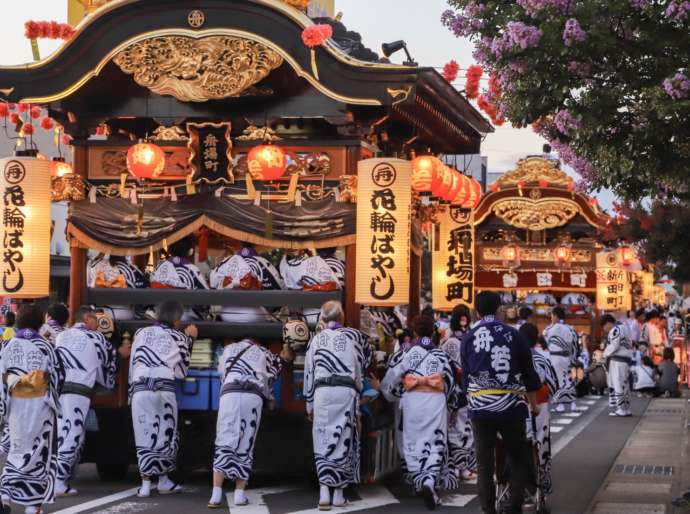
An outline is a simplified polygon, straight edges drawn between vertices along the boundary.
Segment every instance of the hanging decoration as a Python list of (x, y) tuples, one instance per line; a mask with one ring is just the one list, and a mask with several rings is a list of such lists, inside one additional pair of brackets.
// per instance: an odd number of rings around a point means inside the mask
[(557, 266), (562, 267), (566, 267), (570, 265), (572, 260), (572, 245), (567, 243), (562, 243), (553, 249), (554, 262)]
[(456, 81), (458, 74), (460, 69), (458, 64), (454, 59), (444, 65), (442, 74), (446, 81), (452, 83)]
[(461, 207), (469, 209), (474, 209), (478, 206), (480, 202), (482, 197), (481, 184), (473, 178), (468, 177), (469, 181), (469, 194), (467, 199)]
[(57, 158), (50, 161), (50, 174), (51, 178), (56, 178), (65, 176), (65, 175), (73, 173), (73, 169), (71, 164), (64, 161), (64, 159)]
[(628, 246), (624, 246), (619, 249), (619, 254), (620, 262), (623, 267), (630, 267), (634, 263), (637, 258), (634, 249)]
[(463, 185), (462, 176), (457, 170), (451, 169), (452, 185), (448, 191), (443, 197), (443, 202), (451, 203), (455, 199)]
[(247, 156), (247, 166), (252, 178), (256, 180), (269, 181), (276, 180), (282, 176), (286, 168), (287, 164), (286, 154), (283, 149), (277, 146), (268, 144), (264, 144), (252, 148)]
[(317, 24), (305, 28), (302, 33), (302, 40), (305, 45), (310, 48), (311, 56), (311, 64), (314, 77), (320, 81), (319, 77), (316, 59), (316, 47), (321, 46), (333, 35), (333, 30), (331, 26), (327, 24)]
[(439, 215), (439, 227), (432, 240), (432, 303), (435, 310), (451, 310), (457, 305), (464, 305), (472, 309), (474, 303), (474, 248), (475, 244), (474, 223), (473, 211), (451, 205)]
[(51, 161), (35, 158), (36, 152), (26, 151), (26, 155), (0, 159), (0, 187), (4, 193), (3, 236), (1, 240), (3, 249), (2, 276), (0, 295), (12, 298), (41, 298), (49, 295), (51, 214), (51, 183), (49, 171)]
[(470, 178), (463, 174), (459, 172), (459, 177), (461, 185), (456, 194), (455, 198), (451, 202), (452, 205), (455, 205), (460, 207), (467, 202), (471, 194), (471, 182)]
[(63, 23), (59, 23), (55, 21), (27, 21), (25, 24), (25, 37), (31, 41), (32, 55), (35, 61), (40, 61), (40, 54), (37, 40), (40, 38), (68, 40), (73, 37), (75, 30), (69, 24)]
[(617, 252), (612, 251), (610, 252), (599, 252), (596, 257), (597, 267), (596, 271), (597, 283), (597, 292), (596, 296), (597, 304), (597, 309), (604, 311), (629, 311), (632, 307), (632, 294), (628, 274), (621, 266)]
[(441, 199), (448, 191), (452, 185), (452, 174), (450, 169), (445, 164), (441, 163), (438, 169), (438, 173), (436, 182), (432, 184), (432, 196)]
[(410, 291), (411, 187), (412, 162), (398, 159), (376, 158), (359, 161), (358, 166), (358, 190), (356, 244), (356, 262), (357, 274), (355, 300), (359, 305), (388, 306), (408, 304)]
[(141, 142), (129, 147), (127, 154), (127, 167), (130, 173), (137, 179), (150, 179), (158, 177), (162, 172), (165, 166), (165, 155), (163, 151), (159, 146), (152, 143)]
[(481, 78), (483, 74), (483, 70), (481, 66), (477, 65), (471, 65), (468, 69), (466, 75), (467, 81), (466, 79), (465, 93), (468, 99), (476, 99), (479, 95), (479, 86)]
[(519, 245), (514, 243), (510, 243), (505, 245), (501, 248), (500, 254), (502, 259), (503, 266), (509, 269), (515, 269), (520, 267), (521, 263), (520, 256), (521, 258), (521, 249)]
[(432, 191), (432, 186), (438, 179), (439, 169), (442, 164), (435, 156), (418, 156), (412, 162), (412, 189), (424, 196), (430, 196)]

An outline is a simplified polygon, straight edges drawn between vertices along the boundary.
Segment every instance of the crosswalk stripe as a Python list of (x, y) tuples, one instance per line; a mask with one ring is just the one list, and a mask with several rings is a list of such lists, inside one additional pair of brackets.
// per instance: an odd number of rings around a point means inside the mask
[(568, 425), (570, 424), (575, 420), (571, 418), (561, 418), (553, 420), (553, 423), (563, 425)]
[(564, 429), (564, 427), (560, 426), (551, 426), (551, 429), (550, 429), (552, 433), (558, 433)]
[(563, 414), (564, 416), (569, 417), (576, 418), (582, 415), (582, 412), (570, 412), (572, 413), (567, 413)]

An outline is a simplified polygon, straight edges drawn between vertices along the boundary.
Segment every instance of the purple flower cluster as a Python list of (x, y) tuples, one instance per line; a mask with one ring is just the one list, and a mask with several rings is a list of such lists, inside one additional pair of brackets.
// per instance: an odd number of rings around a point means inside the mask
[(685, 21), (690, 13), (690, 1), (684, 0), (672, 0), (667, 7), (665, 11), (666, 16), (675, 20), (679, 22)]
[(533, 17), (537, 16), (541, 11), (550, 8), (555, 8), (560, 14), (569, 14), (570, 4), (575, 3), (568, 0), (517, 0), (517, 2), (525, 11), (529, 15)]
[(578, 156), (576, 152), (568, 145), (557, 139), (553, 139), (549, 141), (552, 148), (558, 153), (560, 158), (563, 163), (570, 166), (576, 172), (580, 175), (584, 183), (583, 185), (585, 188), (595, 180), (595, 170), (591, 163), (587, 160)]
[(581, 127), (581, 123), (579, 118), (575, 116), (569, 111), (564, 109), (565, 110), (559, 110), (556, 114), (554, 120), (556, 127), (561, 134), (566, 135), (570, 135), (572, 132), (577, 130)]
[(690, 80), (685, 74), (678, 72), (673, 77), (665, 79), (663, 83), (663, 86), (666, 92), (671, 98), (678, 99), (687, 98), (690, 91)]
[(578, 61), (570, 61), (568, 65), (568, 71), (573, 75), (579, 78), (582, 78), (591, 75), (591, 66), (590, 64)]
[(525, 50), (524, 49), (538, 45), (543, 33), (541, 30), (536, 27), (520, 22), (510, 21), (507, 25), (507, 33), (514, 44)]
[(563, 34), (563, 39), (566, 46), (570, 47), (579, 42), (583, 42), (587, 40), (587, 34), (581, 27), (577, 19), (571, 18), (566, 21), (565, 28)]
[(452, 31), (456, 37), (469, 37), (479, 30), (483, 29), (484, 23), (480, 16), (484, 8), (482, 4), (476, 5), (472, 4), (466, 7), (462, 15), (451, 10), (447, 10), (442, 14), (441, 19), (442, 24)]
[(651, 5), (652, 1), (653, 0), (630, 0), (630, 3), (632, 7), (639, 10), (643, 10)]

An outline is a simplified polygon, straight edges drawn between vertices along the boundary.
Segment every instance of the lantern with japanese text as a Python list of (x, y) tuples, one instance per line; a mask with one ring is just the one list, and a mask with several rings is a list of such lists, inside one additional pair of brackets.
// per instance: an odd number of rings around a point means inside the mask
[(257, 180), (270, 181), (276, 180), (282, 176), (287, 166), (287, 161), (285, 153), (282, 148), (274, 145), (267, 144), (257, 146), (251, 149), (247, 157), (247, 166), (252, 178)]
[(438, 177), (438, 169), (442, 163), (436, 157), (432, 156), (421, 156), (415, 158), (412, 162), (412, 190), (426, 196), (430, 195), (432, 190), (432, 186)]
[(130, 147), (127, 153), (127, 167), (130, 173), (138, 179), (152, 179), (157, 177), (163, 172), (165, 165), (165, 153), (159, 146), (151, 143), (141, 142)]
[(449, 167), (442, 163), (441, 163), (438, 169), (438, 178), (432, 185), (431, 192), (433, 196), (437, 198), (442, 199), (452, 186), (452, 173)]
[(557, 266), (564, 267), (569, 265), (571, 261), (572, 257), (572, 248), (570, 244), (562, 243), (553, 250), (554, 262)]
[(356, 275), (355, 300), (359, 305), (388, 306), (401, 305), (409, 303), (410, 279), (411, 203), (412, 199), (411, 182), (412, 162), (391, 158), (364, 159), (358, 163), (358, 191), (356, 233)]
[(452, 205), (461, 206), (467, 202), (470, 197), (472, 184), (471, 179), (460, 172), (459, 176), (461, 185), (456, 194), (454, 198), (451, 202)]
[(472, 209), (476, 208), (479, 204), (481, 200), (482, 194), (481, 188), (481, 184), (473, 178), (469, 178), (470, 182), (469, 189), (469, 194), (466, 201), (462, 205), (463, 208)]
[(462, 175), (456, 170), (451, 169), (452, 179), (452, 183), (451, 187), (448, 191), (443, 197), (444, 202), (450, 203), (454, 200), (463, 185), (462, 178), (461, 180)]
[(632, 292), (629, 280), (629, 274), (621, 267), (621, 263), (615, 252), (598, 252), (596, 258), (597, 267), (596, 271), (597, 281), (597, 290), (596, 297), (597, 309), (604, 311), (626, 311), (632, 309)]
[(512, 243), (504, 245), (500, 252), (501, 258), (503, 262), (503, 266), (512, 269), (518, 268), (521, 264), (520, 255), (521, 257), (521, 250), (519, 245)]
[(30, 151), (22, 155), (1, 159), (0, 166), (2, 173), (0, 180), (4, 196), (3, 236), (1, 240), (3, 246), (2, 279), (0, 295), (15, 298), (41, 298), (49, 295), (51, 228), (51, 190), (50, 161), (35, 158)]

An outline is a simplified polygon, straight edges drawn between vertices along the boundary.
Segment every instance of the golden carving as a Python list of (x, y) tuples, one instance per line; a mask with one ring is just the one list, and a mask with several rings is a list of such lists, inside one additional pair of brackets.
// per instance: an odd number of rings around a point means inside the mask
[(394, 100), (392, 104), (394, 106), (407, 100), (413, 88), (412, 86), (407, 86), (409, 87), (399, 89), (387, 88), (387, 92), (392, 99)]
[(311, 0), (283, 0), (286, 4), (290, 5), (302, 11), (306, 11), (309, 5), (310, 1)]
[(185, 131), (179, 127), (175, 126), (166, 127), (161, 125), (154, 130), (152, 139), (158, 141), (187, 141), (188, 137)]
[[(329, 154), (321, 152), (309, 153), (299, 153), (287, 151), (288, 163), (285, 172), (285, 176), (296, 174), (303, 176), (318, 176), (329, 175), (332, 169), (331, 158)], [(238, 157), (235, 168), (235, 173), (239, 176), (247, 173), (247, 165), (246, 154)]]
[(272, 142), (284, 139), (277, 135), (275, 131), (269, 127), (259, 127), (251, 125), (244, 130), (242, 135), (237, 137), (236, 140), (241, 141), (261, 141)]
[(92, 12), (114, 0), (78, 0), (84, 7), (87, 12)]
[(282, 55), (256, 41), (232, 36), (212, 36), (199, 39), (183, 36), (164, 36), (144, 40), (133, 44), (116, 54), (113, 60), (125, 73), (132, 74), (137, 83), (160, 95), (170, 95), (181, 101), (199, 102), (238, 96), (266, 77), (283, 63)]
[[(96, 179), (104, 179), (120, 177), (122, 173), (128, 174), (126, 160), (127, 149), (120, 150), (104, 150), (100, 156), (100, 170), (90, 170), (89, 178)], [(187, 176), (190, 171), (190, 167), (188, 163), (189, 152), (186, 148), (178, 147), (163, 148), (166, 157), (166, 161), (164, 170), (158, 178), (161, 179)]]
[(519, 181), (525, 185), (532, 185), (537, 184), (541, 181), (547, 181), (550, 186), (567, 186), (573, 183), (573, 179), (564, 172), (558, 168), (557, 163), (542, 157), (534, 156), (520, 160), (516, 169), (511, 171), (507, 172), (495, 182), (500, 188), (513, 187), (517, 187)]
[(203, 26), (205, 22), (205, 16), (203, 12), (199, 10), (192, 10), (188, 16), (188, 24), (193, 28), (199, 28)]
[[(554, 262), (553, 247), (545, 247), (533, 248), (521, 246), (520, 257), (522, 261), (537, 262)], [(592, 251), (584, 249), (573, 249), (571, 263), (590, 263), (592, 259)], [(501, 251), (502, 247), (484, 247), (482, 251), (482, 258), (486, 261), (502, 261)]]
[(343, 202), (357, 203), (358, 177), (357, 175), (342, 175), (339, 180), (340, 197), (340, 201)]
[(58, 177), (52, 178), (52, 185), (51, 198), (53, 202), (68, 201), (80, 201), (86, 199), (85, 184), (82, 177), (71, 173)]
[(575, 201), (563, 199), (543, 199), (535, 200), (524, 198), (510, 198), (495, 203), (492, 207), (492, 212), (503, 221), (517, 228), (532, 230), (540, 230), (556, 228), (565, 225), (581, 211)]

